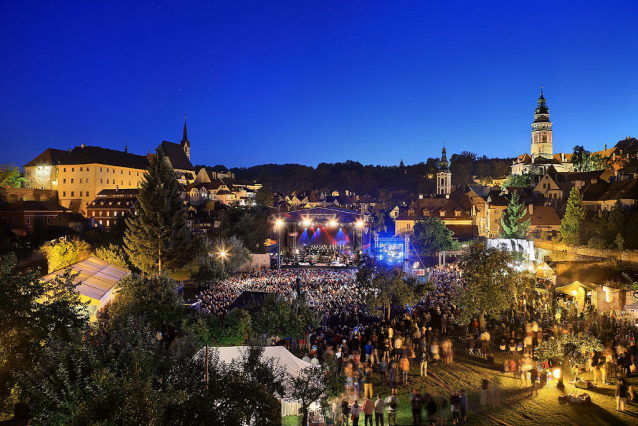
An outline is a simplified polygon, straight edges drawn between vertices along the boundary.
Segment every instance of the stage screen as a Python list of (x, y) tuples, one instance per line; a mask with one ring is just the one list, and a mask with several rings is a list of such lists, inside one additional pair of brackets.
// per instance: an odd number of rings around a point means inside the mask
[(316, 246), (320, 245), (341, 246), (352, 246), (353, 239), (353, 235), (352, 227), (350, 230), (342, 228), (333, 228), (317, 226), (318, 227), (309, 227), (299, 231), (299, 234), (296, 241), (296, 246)]
[(401, 264), (404, 260), (404, 243), (396, 241), (387, 242), (379, 241), (377, 251), (377, 257), (379, 261), (389, 264)]

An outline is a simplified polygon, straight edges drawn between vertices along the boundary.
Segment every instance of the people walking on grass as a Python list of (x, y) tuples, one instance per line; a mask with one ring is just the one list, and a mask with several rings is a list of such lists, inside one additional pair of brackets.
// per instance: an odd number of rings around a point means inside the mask
[(460, 423), (460, 410), (461, 398), (458, 392), (454, 391), (450, 397), (450, 403), (452, 415), (453, 423), (454, 424)]
[(628, 393), (628, 389), (627, 386), (621, 378), (617, 383), (615, 392), (616, 400), (616, 411), (625, 411)]
[(468, 399), (464, 389), (461, 390), (460, 401), (460, 416), (463, 424), (466, 423), (467, 408), (468, 406)]
[(356, 400), (355, 400), (353, 404), (351, 409), (351, 413), (352, 417), (351, 416), (353, 426), (358, 426), (359, 418), (362, 410), (360, 406), (358, 404)]
[(405, 386), (408, 382), (408, 375), (410, 368), (410, 364), (407, 357), (402, 357), (400, 361), (401, 379), (401, 383)]
[(430, 400), (426, 407), (428, 416), (427, 420), (429, 425), (432, 426), (436, 425), (438, 407), (433, 397), (430, 397)]
[(397, 426), (396, 419), (396, 415), (398, 408), (399, 403), (398, 398), (395, 394), (390, 394), (384, 400), (388, 416), (387, 415), (388, 421), (388, 426)]
[(529, 396), (538, 396), (538, 386), (537, 382), (539, 373), (535, 366), (530, 371), (530, 377), (531, 383), (530, 392)]
[(375, 401), (374, 408), (375, 426), (384, 426), (384, 415), (385, 401), (381, 398), (379, 394), (377, 394), (377, 400)]
[(371, 368), (367, 366), (364, 376), (365, 383), (364, 384), (364, 397), (368, 398), (372, 398), (373, 396), (373, 373)]
[(410, 396), (410, 400), (412, 416), (412, 421), (414, 425), (421, 425), (422, 421), (421, 411), (422, 411), (423, 400), (422, 396), (418, 390), (415, 388)]
[(342, 425), (347, 426), (348, 426), (349, 422), (350, 414), (350, 407), (347, 399), (344, 397), (341, 403), (342, 424)]
[(398, 374), (398, 370), (396, 366), (396, 363), (393, 362), (389, 372), (389, 383), (392, 396), (393, 395), (397, 395), (397, 386)]
[(374, 403), (371, 398), (366, 397), (366, 398), (362, 406), (362, 410), (364, 414), (364, 426), (373, 426)]
[(427, 353), (423, 352), (425, 353), (422, 353), (420, 365), (420, 373), (421, 377), (427, 377), (427, 368), (428, 366)]
[(378, 365), (379, 373), (381, 379), (381, 383), (386, 386), (387, 380), (388, 370), (389, 368), (388, 363), (385, 358), (382, 358)]

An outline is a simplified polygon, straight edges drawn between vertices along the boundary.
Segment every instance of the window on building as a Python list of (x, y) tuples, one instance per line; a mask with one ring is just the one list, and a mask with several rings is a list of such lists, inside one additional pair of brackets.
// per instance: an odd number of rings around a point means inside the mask
[(95, 211), (94, 210), (90, 213), (92, 213), (92, 217), (95, 217)]
[(29, 225), (30, 223), (30, 217), (26, 217), (26, 224)]
[(80, 184), (84, 183), (83, 182), (83, 178), (80, 178)]
[(130, 169), (128, 174), (131, 175), (131, 172)]
[(51, 219), (51, 217), (47, 217), (47, 223), (50, 223)]
[(74, 168), (71, 168), (71, 171), (74, 172)]
[(66, 179), (63, 179), (63, 183), (66, 184)]
[(99, 224), (102, 225), (103, 224), (102, 220), (99, 220)]
[(131, 181), (128, 182), (129, 188), (131, 185)]
[(411, 225), (409, 222), (406, 226), (406, 229), (409, 229), (407, 230), (411, 229)]
[(83, 167), (80, 167), (80, 171), (82, 172), (83, 171)]
[(89, 171), (89, 167), (88, 168), (87, 166), (86, 171)]
[(102, 168), (101, 166), (99, 171), (102, 172)]
[(139, 172), (137, 172), (137, 176), (139, 176)]
[(103, 183), (103, 179), (101, 177), (100, 182), (101, 185)]
[(83, 196), (83, 192), (81, 190), (79, 193), (80, 198), (81, 197)]
[(86, 178), (86, 183), (89, 183), (89, 178)]
[(121, 185), (123, 185), (123, 181), (121, 181)]
[(66, 172), (66, 168), (63, 168), (63, 171)]
[(13, 217), (13, 224), (17, 224), (17, 218), (15, 217)]
[(110, 211), (107, 211), (106, 214), (107, 217), (110, 217)]
[(66, 191), (63, 191), (63, 197), (66, 197)]
[(121, 170), (121, 174), (123, 174), (123, 170)]
[(107, 184), (109, 184), (109, 179), (107, 179)]
[(70, 195), (72, 196), (70, 197), (74, 197), (74, 191), (71, 191)]
[(117, 214), (117, 211), (114, 211), (113, 213), (113, 217), (114, 215), (116, 218)]
[(86, 192), (86, 197), (89, 197), (89, 191)]
[(72, 185), (74, 183), (74, 179), (71, 179), (70, 182)]

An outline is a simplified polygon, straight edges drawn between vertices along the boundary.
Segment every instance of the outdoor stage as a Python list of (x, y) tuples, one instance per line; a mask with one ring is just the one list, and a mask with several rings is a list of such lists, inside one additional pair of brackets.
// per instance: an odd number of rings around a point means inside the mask
[(276, 214), (272, 218), (272, 227), (271, 240), (276, 241), (275, 251), (278, 255), (279, 266), (290, 267), (351, 267), (355, 266), (362, 253), (370, 249), (371, 241), (371, 224), (369, 215), (365, 215), (354, 211), (336, 208), (322, 207), (321, 208), (305, 209)]

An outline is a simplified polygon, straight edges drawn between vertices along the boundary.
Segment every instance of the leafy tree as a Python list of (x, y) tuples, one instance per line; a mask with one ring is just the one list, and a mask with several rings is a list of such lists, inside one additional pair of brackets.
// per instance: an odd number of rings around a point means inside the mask
[(247, 207), (237, 206), (230, 206), (220, 215), (221, 224), (219, 228), (212, 230), (210, 234), (213, 239), (221, 238), (228, 240), (235, 237), (242, 241), (243, 245), (248, 249), (250, 253), (263, 253), (265, 250), (265, 242), (269, 237), (271, 227), (268, 220), (268, 210), (260, 206)]
[(561, 225), (559, 229), (563, 240), (568, 244), (577, 244), (580, 242), (581, 232), (585, 218), (585, 210), (580, 192), (576, 187), (572, 188), (569, 196), (565, 215), (561, 221)]
[(383, 313), (383, 317), (388, 320), (390, 319), (391, 309), (392, 305), (403, 306), (416, 303), (420, 298), (414, 278), (406, 275), (401, 268), (389, 268), (372, 261), (370, 261), (358, 271), (357, 279), (362, 286), (371, 290), (367, 294), (366, 303), (371, 312), (381, 309)]
[(624, 245), (624, 239), (621, 234), (617, 234), (617, 236), (614, 242), (619, 251), (623, 251)]
[(101, 259), (116, 266), (123, 268), (130, 268), (126, 259), (126, 254), (122, 247), (112, 244), (107, 247), (98, 247), (95, 252), (96, 257)]
[(134, 274), (125, 277), (119, 281), (117, 286), (118, 296), (111, 304), (109, 314), (114, 320), (122, 322), (131, 317), (142, 319), (144, 324), (151, 324), (157, 329), (162, 329), (165, 325), (177, 328), (181, 326), (184, 309), (183, 299), (177, 292), (176, 282), (165, 274), (144, 277)]
[(512, 300), (521, 291), (521, 282), (510, 265), (513, 263), (513, 257), (507, 252), (501, 251), (492, 247), (488, 248), (482, 243), (472, 244), (464, 254), (459, 263), (460, 268), (463, 272), (466, 285), (466, 289), (457, 293), (456, 304), (463, 307), (459, 321), (463, 323), (468, 323), (477, 310), (480, 314), (481, 324), (488, 317), (496, 317), (509, 306)]
[(613, 236), (622, 233), (625, 226), (626, 221), (626, 217), (623, 209), (623, 205), (621, 201), (617, 200), (610, 212), (608, 220), (609, 224), (608, 228)]
[(13, 272), (17, 260), (13, 253), (0, 258), (0, 321), (0, 384), (0, 400), (7, 398), (16, 384), (20, 375), (30, 370), (46, 348), (51, 339), (60, 339), (67, 342), (88, 324), (88, 316), (73, 283), (72, 277), (68, 272), (47, 281), (41, 280), (36, 272), (21, 273)]
[(379, 234), (387, 232), (386, 212), (380, 209), (375, 209), (373, 215), (373, 228), (375, 232)]
[(49, 273), (62, 269), (87, 258), (91, 255), (91, 248), (89, 244), (83, 241), (76, 239), (52, 242), (47, 243), (40, 247), (40, 251), (47, 259)]
[(126, 252), (132, 264), (146, 273), (160, 273), (164, 270), (170, 271), (180, 269), (191, 258), (191, 234), (187, 224), (187, 210), (180, 196), (180, 189), (173, 170), (161, 148), (157, 148), (157, 154), (151, 159), (148, 169), (143, 178), (139, 193), (136, 214), (126, 220), (127, 228), (124, 239)]
[(263, 303), (250, 310), (252, 328), (258, 334), (267, 334), (272, 336), (287, 337), (291, 337), (295, 339), (302, 339), (308, 327), (317, 327), (319, 323), (316, 312), (309, 307), (304, 298), (300, 298), (293, 300), (291, 304), (278, 299), (272, 294), (267, 294)]
[(506, 210), (505, 210), (501, 219), (501, 226), (500, 237), (505, 238), (522, 239), (526, 238), (531, 222), (531, 217), (525, 221), (521, 221), (527, 212), (524, 203), (520, 201), (518, 193), (514, 192), (511, 196)]
[(318, 365), (304, 368), (297, 377), (291, 378), (290, 383), (291, 392), (290, 396), (296, 400), (300, 401), (302, 417), (303, 417), (302, 424), (308, 424), (308, 420), (309, 408), (312, 403), (320, 399), (324, 401), (330, 396), (338, 396), (344, 391), (345, 385), (345, 377), (340, 376), (334, 372), (334, 368), (330, 368), (334, 361), (330, 360), (332, 362), (326, 362), (324, 366)]
[(249, 313), (242, 309), (234, 309), (225, 316), (209, 315), (196, 318), (190, 327), (192, 332), (201, 340), (202, 344), (206, 344), (214, 346), (240, 346), (250, 339), (252, 332), (251, 317)]
[(23, 177), (19, 168), (12, 165), (2, 165), (0, 168), (0, 187), (9, 187), (20, 188), (23, 183), (27, 183), (29, 180)]
[(510, 188), (528, 188), (532, 185), (533, 181), (533, 174), (528, 174), (524, 173), (522, 174), (512, 174), (508, 175), (501, 185), (501, 189)]
[(426, 255), (432, 256), (437, 252), (455, 250), (460, 246), (453, 239), (454, 232), (448, 229), (440, 219), (435, 217), (425, 217), (414, 224), (414, 237), (413, 242), (420, 252)]
[(574, 367), (582, 367), (586, 364), (590, 354), (593, 352), (599, 352), (604, 350), (604, 346), (601, 341), (592, 336), (584, 334), (561, 334), (557, 336), (541, 342), (534, 353), (540, 361), (548, 361), (559, 362), (561, 366), (561, 372), (560, 376), (562, 381), (564, 367), (562, 364), (567, 361)]
[(605, 160), (598, 154), (592, 154), (581, 146), (576, 145), (574, 149), (573, 155), (571, 161), (573, 165), (575, 171), (585, 172), (590, 171), (603, 170), (605, 167)]
[(206, 202), (205, 209), (206, 210), (210, 212), (215, 210), (215, 206), (216, 202), (214, 200), (210, 200)]
[(259, 205), (268, 207), (272, 207), (274, 203), (274, 197), (272, 191), (267, 188), (263, 186), (259, 188), (256, 194), (256, 201)]

